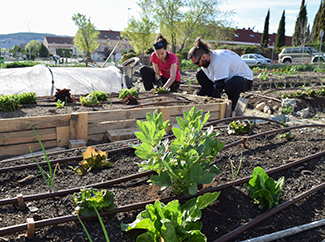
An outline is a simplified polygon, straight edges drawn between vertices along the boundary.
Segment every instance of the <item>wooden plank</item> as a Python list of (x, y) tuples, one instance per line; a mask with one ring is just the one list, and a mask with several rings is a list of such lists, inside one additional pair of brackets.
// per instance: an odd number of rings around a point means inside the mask
[(109, 141), (106, 134), (106, 129), (104, 133), (96, 134), (94, 134), (88, 135), (88, 143), (89, 141), (102, 142), (100, 141), (104, 142), (108, 142)]
[(69, 145), (70, 133), (70, 126), (66, 126), (62, 127), (58, 127), (56, 128), (56, 132), (57, 146), (60, 147), (67, 146)]
[(120, 130), (122, 129), (114, 130), (107, 130), (107, 136), (110, 141), (122, 140), (135, 138), (136, 137), (134, 133), (138, 131), (137, 127), (132, 129), (126, 129)]
[[(19, 155), (28, 154), (30, 153), (29, 147), (31, 147), (32, 151), (35, 152), (43, 149), (41, 147), (38, 141), (34, 143), (29, 143), (21, 144), (6, 146), (0, 146), (0, 152), (1, 156), (15, 156)], [(57, 141), (55, 140), (49, 140), (51, 141), (46, 141), (42, 142), (44, 148), (56, 147)]]
[[(88, 125), (88, 136), (90, 135), (102, 133), (106, 133), (106, 130), (111, 129), (118, 129), (129, 128), (133, 128), (137, 127), (136, 120), (132, 119), (133, 120), (123, 120), (108, 122), (92, 123)], [(141, 119), (139, 120), (143, 120), (145, 119)]]
[(72, 115), (71, 113), (70, 122), (70, 127), (69, 131), (70, 131), (69, 137), (71, 138), (68, 138), (72, 140), (77, 138), (78, 124), (78, 115), (79, 117), (78, 113), (73, 113)]
[(0, 119), (0, 133), (4, 132), (19, 131), (27, 130), (31, 130), (30, 123), (34, 126), (35, 129), (39, 129), (50, 128), (61, 126), (65, 126), (69, 125), (70, 119), (70, 115), (64, 114), (66, 115), (41, 116), (35, 117), (14, 118), (10, 119)]
[(170, 120), (170, 116), (172, 116), (170, 114), (171, 110), (170, 112), (170, 107), (163, 108), (161, 107), (159, 108), (158, 109), (158, 113), (162, 112), (162, 118), (163, 122), (167, 120)]
[(176, 106), (170, 107), (170, 115), (173, 116), (177, 115), (181, 117), (183, 117), (183, 113), (184, 111), (188, 112), (195, 106), (197, 111), (199, 110), (203, 110), (204, 112), (205, 113), (209, 111), (219, 111), (220, 109), (220, 104), (218, 103), (215, 103), (211, 104), (200, 104), (191, 106)]
[(124, 109), (105, 111), (89, 112), (88, 115), (88, 123), (100, 122), (105, 121), (115, 121), (119, 120), (136, 119), (141, 119), (145, 118), (148, 112), (152, 113), (159, 107), (154, 107), (156, 108), (142, 108), (128, 109)]
[(77, 133), (77, 139), (81, 139), (85, 141), (87, 144), (88, 128), (88, 113), (80, 113), (78, 118)]
[[(33, 142), (37, 142), (38, 140), (33, 130), (29, 130), (31, 131), (22, 131), (14, 132), (0, 133), (0, 145), (9, 145), (23, 143)], [(54, 128), (48, 128), (50, 129), (46, 129), (36, 130), (36, 131), (41, 141), (50, 140), (56, 139), (56, 129)]]

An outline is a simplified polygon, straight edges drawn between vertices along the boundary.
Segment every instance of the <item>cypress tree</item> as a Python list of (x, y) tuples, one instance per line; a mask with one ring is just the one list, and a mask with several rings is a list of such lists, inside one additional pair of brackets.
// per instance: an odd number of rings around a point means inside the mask
[(316, 15), (314, 20), (312, 29), (311, 34), (311, 41), (315, 41), (320, 40), (320, 36), (319, 34), (321, 29), (325, 30), (325, 5), (324, 0), (322, 0), (318, 11)]
[(268, 47), (269, 37), (269, 24), (270, 14), (270, 10), (268, 9), (267, 15), (265, 19), (264, 28), (264, 29), (261, 40), (261, 47), (267, 48)]
[(294, 33), (292, 37), (292, 45), (294, 46), (298, 46), (303, 44), (303, 39), (305, 36), (307, 25), (307, 11), (305, 3), (305, 0), (302, 0), (302, 1), (298, 17), (297, 18), (295, 25), (295, 29)]
[(275, 47), (279, 47), (278, 48), (286, 45), (285, 27), (285, 10), (283, 10), (283, 13), (281, 19), (279, 23), (279, 26), (277, 32), (275, 43)]

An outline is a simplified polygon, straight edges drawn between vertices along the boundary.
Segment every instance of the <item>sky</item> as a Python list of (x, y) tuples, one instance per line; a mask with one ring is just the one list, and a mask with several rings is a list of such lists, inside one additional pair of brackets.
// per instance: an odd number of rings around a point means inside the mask
[[(67, 36), (74, 36), (78, 30), (72, 19), (73, 14), (80, 13), (87, 16), (98, 30), (105, 30), (122, 31), (127, 25), (128, 19), (132, 16), (139, 19), (139, 8), (135, 0), (64, 0), (49, 1), (39, 0), (12, 0), (10, 1), (1, 1), (0, 22), (0, 34), (5, 34), (21, 32), (27, 32), (46, 33)], [(287, 36), (291, 36), (294, 31), (295, 22), (297, 18), (302, 0), (226, 0), (226, 2), (219, 4), (220, 9), (230, 11), (231, 9), (234, 13), (230, 19), (233, 23), (233, 27), (242, 28), (254, 28), (254, 31), (263, 32), (265, 19), (268, 9), (270, 9), (270, 16), (269, 33), (276, 33), (279, 25), (283, 10), (285, 10), (286, 24), (285, 28)], [(319, 8), (321, 0), (306, 0), (307, 10), (307, 17), (311, 27), (315, 16)]]

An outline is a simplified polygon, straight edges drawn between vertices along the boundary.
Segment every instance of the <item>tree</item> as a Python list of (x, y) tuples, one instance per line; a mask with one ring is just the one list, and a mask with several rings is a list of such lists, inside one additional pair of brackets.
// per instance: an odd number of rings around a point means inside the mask
[(38, 51), (39, 52), (39, 56), (42, 57), (46, 58), (47, 57), (49, 56), (49, 51), (43, 43), (41, 43), (41, 44)]
[(269, 37), (269, 23), (270, 15), (270, 11), (269, 8), (265, 19), (264, 26), (264, 28), (261, 40), (261, 47), (267, 48), (268, 47)]
[(83, 52), (85, 57), (86, 57), (86, 66), (88, 66), (88, 62), (90, 58), (90, 54), (98, 48), (99, 44), (97, 43), (98, 39), (99, 31), (96, 30), (95, 25), (91, 23), (90, 18), (86, 19), (86, 16), (79, 13), (74, 15), (73, 14), (72, 19), (79, 29), (78, 30), (73, 40), (73, 43)]
[(25, 48), (25, 52), (28, 57), (30, 52), (31, 55), (31, 59), (35, 59), (35, 58), (37, 55), (39, 49), (40, 43), (36, 40), (32, 40), (26, 44)]
[(279, 48), (286, 45), (285, 27), (285, 10), (283, 10), (282, 16), (280, 22), (279, 21), (279, 26), (277, 32), (275, 43), (275, 47)]
[(312, 29), (311, 34), (311, 41), (320, 41), (320, 33), (321, 29), (325, 30), (325, 4), (324, 0), (322, 0), (318, 11), (316, 15), (314, 20)]
[[(221, 16), (224, 16), (233, 12), (223, 12), (217, 9), (218, 4), (223, 0), (145, 0), (140, 0), (140, 2), (147, 2), (148, 6), (147, 10), (151, 13), (159, 28), (159, 30), (168, 41), (172, 47), (174, 53), (178, 47), (178, 52), (181, 52), (189, 40), (194, 40), (196, 36), (203, 35), (207, 36), (206, 31), (207, 29), (212, 30), (222, 26), (227, 20), (221, 20)], [(210, 32), (211, 36), (217, 37), (218, 31)]]
[[(292, 45), (294, 46), (298, 46), (302, 45), (304, 41), (307, 36), (306, 37), (307, 22), (307, 12), (305, 2), (305, 0), (302, 0), (302, 1), (298, 17), (297, 18), (295, 25), (295, 29), (294, 33), (292, 37)], [(303, 40), (302, 38), (303, 36)]]
[(129, 21), (128, 26), (125, 30), (121, 32), (121, 36), (129, 40), (130, 41), (130, 45), (134, 47), (136, 53), (143, 55), (147, 52), (145, 51), (151, 47), (152, 47), (156, 34), (155, 33), (157, 26), (152, 19), (152, 17), (149, 4), (150, 0), (145, 0), (137, 3), (141, 10), (140, 16), (142, 16), (140, 20), (136, 20), (133, 16)]

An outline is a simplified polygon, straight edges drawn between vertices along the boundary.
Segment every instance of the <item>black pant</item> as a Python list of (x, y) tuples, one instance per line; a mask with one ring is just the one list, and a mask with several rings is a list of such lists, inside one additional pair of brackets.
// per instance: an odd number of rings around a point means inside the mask
[[(229, 98), (232, 102), (232, 110), (236, 109), (235, 108), (241, 92), (244, 92), (251, 89), (252, 85), (252, 81), (251, 81), (239, 76), (235, 76), (225, 82), (224, 83), (224, 87), (221, 89), (224, 89)], [(216, 92), (215, 88), (214, 87), (214, 82), (209, 79), (206, 75), (203, 70), (202, 71), (201, 69), (197, 72), (196, 77), (201, 87), (200, 92), (199, 90), (198, 95), (205, 96), (213, 96)], [(218, 87), (222, 86), (219, 83)]]
[[(144, 86), (145, 90), (148, 91), (152, 89), (153, 89), (153, 84), (155, 84), (157, 85), (155, 73), (153, 69), (147, 66), (143, 66), (140, 68), (140, 72), (141, 76)], [(177, 92), (177, 91), (179, 88), (180, 82), (175, 80), (173, 84), (169, 87), (171, 92)], [(161, 80), (163, 84), (163, 85), (167, 82), (168, 78), (161, 76)]]

